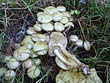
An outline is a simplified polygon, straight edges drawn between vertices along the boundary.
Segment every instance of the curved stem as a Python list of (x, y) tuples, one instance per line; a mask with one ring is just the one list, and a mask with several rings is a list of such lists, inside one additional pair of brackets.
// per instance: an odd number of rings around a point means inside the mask
[(71, 66), (75, 66), (73, 64), (69, 62), (63, 57), (62, 56), (58, 49), (55, 49), (54, 52), (57, 57), (64, 63)]

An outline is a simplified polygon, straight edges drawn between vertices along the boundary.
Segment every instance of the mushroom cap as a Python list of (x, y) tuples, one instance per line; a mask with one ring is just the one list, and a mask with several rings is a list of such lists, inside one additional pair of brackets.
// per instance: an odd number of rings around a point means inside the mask
[(8, 68), (11, 69), (15, 69), (21, 64), (14, 58), (10, 58), (6, 63)]
[(102, 83), (101, 79), (99, 78), (97, 74), (95, 69), (93, 68), (94, 69), (90, 69), (91, 73), (91, 74), (86, 76), (82, 74), (83, 73), (79, 71), (79, 73), (77, 69), (72, 69), (67, 71), (63, 70), (60, 70), (59, 74), (56, 76), (56, 83), (69, 83), (67, 82), (72, 83), (80, 83), (78, 82), (83, 83)]
[(64, 17), (59, 21), (63, 24), (65, 24), (69, 22), (69, 19), (66, 17)]
[(23, 46), (19, 47), (19, 48), (15, 50), (13, 55), (15, 59), (19, 61), (23, 61), (29, 58), (31, 52), (30, 49), (29, 50), (26, 46)]
[(65, 28), (63, 24), (59, 22), (55, 22), (54, 27), (56, 31), (63, 31)]
[(75, 42), (78, 40), (78, 36), (76, 35), (71, 35), (70, 37), (70, 41)]
[(47, 35), (37, 33), (37, 34), (32, 35), (32, 40), (36, 42), (41, 41), (43, 42), (48, 40), (48, 36), (45, 36)]
[(52, 21), (52, 16), (46, 13), (42, 13), (38, 15), (38, 21), (42, 23), (47, 23), (51, 21)]
[(54, 28), (53, 27), (52, 23), (46, 23), (42, 24), (42, 29), (45, 31), (53, 31)]
[(67, 22), (65, 25), (65, 27), (72, 27), (70, 26), (74, 27), (74, 24), (71, 22)]
[(25, 37), (21, 43), (21, 45), (23, 45), (27, 47), (29, 49), (31, 49), (34, 43), (32, 40), (32, 37), (28, 35), (29, 36), (25, 36)]
[(62, 18), (62, 13), (58, 12), (54, 12), (52, 15), (53, 22), (54, 21), (60, 21)]
[(67, 45), (67, 39), (62, 33), (58, 32), (53, 32), (50, 34), (49, 47), (49, 56), (55, 56), (54, 52), (53, 54), (54, 44), (58, 44), (58, 43), (64, 46), (65, 49)]
[(27, 34), (31, 35), (36, 33), (33, 28), (34, 27), (29, 27), (28, 31), (27, 29)]
[(34, 30), (37, 31), (42, 31), (41, 24), (40, 25), (37, 21), (36, 23), (33, 27)]
[(14, 78), (16, 76), (16, 72), (15, 74), (14, 70), (7, 70), (5, 73), (5, 77), (4, 75), (5, 80), (8, 80)]
[(57, 8), (56, 8), (52, 6), (49, 6), (45, 8), (44, 11), (45, 12), (50, 14), (51, 16), (54, 12), (58, 12)]
[(66, 11), (62, 13), (63, 18), (64, 17), (66, 17), (70, 18), (71, 16), (72, 15), (68, 12)]
[(58, 6), (57, 9), (58, 11), (62, 12), (66, 11), (66, 8), (63, 6)]
[(28, 77), (33, 79), (38, 77), (40, 74), (40, 69), (38, 67), (34, 66), (33, 66), (27, 70), (27, 73)]
[(25, 67), (25, 69), (28, 68), (29, 68), (33, 66), (40, 65), (41, 64), (41, 60), (38, 58), (34, 58), (36, 59), (28, 59), (25, 61), (24, 61), (22, 65), (24, 69)]
[(83, 45), (83, 40), (79, 39), (78, 39), (75, 44), (79, 47), (82, 47)]
[(86, 51), (89, 51), (91, 47), (91, 46), (90, 42), (86, 40), (85, 42), (84, 40), (84, 47)]
[(33, 51), (37, 53), (39, 55), (43, 55), (47, 54), (48, 48), (48, 46), (46, 42), (36, 42), (33, 46)]
[(1, 67), (3, 68), (0, 68), (0, 77), (2, 77), (5, 73), (7, 70), (5, 67)]

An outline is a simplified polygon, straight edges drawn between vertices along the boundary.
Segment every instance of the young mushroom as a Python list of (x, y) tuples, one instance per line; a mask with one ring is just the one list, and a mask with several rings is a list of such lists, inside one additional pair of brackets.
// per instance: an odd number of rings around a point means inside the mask
[(63, 24), (59, 22), (55, 22), (54, 26), (55, 30), (60, 32), (64, 30), (65, 28)]
[(16, 76), (16, 72), (15, 74), (14, 70), (7, 70), (5, 73), (4, 78), (5, 80), (9, 80), (15, 77)]
[(33, 79), (38, 77), (40, 74), (40, 69), (38, 67), (34, 66), (30, 67), (27, 71), (27, 73), (28, 77)]
[(23, 62), (22, 67), (26, 69), (32, 67), (33, 66), (40, 65), (41, 64), (41, 60), (38, 58), (34, 58), (36, 59), (29, 59)]
[(33, 50), (36, 54), (40, 55), (44, 55), (47, 54), (48, 48), (48, 46), (46, 42), (36, 42), (33, 46)]
[(91, 47), (91, 46), (90, 42), (86, 40), (85, 42), (84, 40), (84, 49), (87, 51), (89, 51)]
[(32, 40), (32, 37), (30, 36), (25, 36), (24, 40), (21, 42), (21, 45), (23, 45), (27, 47), (29, 49), (31, 49), (34, 43)]
[(63, 6), (58, 6), (57, 9), (58, 11), (62, 12), (66, 11), (66, 8)]
[(52, 16), (50, 14), (44, 13), (42, 13), (38, 15), (38, 21), (42, 23), (48, 23), (52, 21)]
[(10, 69), (15, 69), (20, 65), (19, 61), (18, 61), (14, 58), (13, 57), (8, 60), (6, 60), (7, 67)]
[(45, 8), (44, 11), (45, 12), (50, 14), (51, 16), (54, 12), (58, 12), (57, 8), (56, 8), (52, 6), (49, 6)]
[(43, 30), (48, 32), (49, 31), (53, 31), (54, 27), (53, 27), (52, 23), (44, 23), (41, 25)]
[(39, 31), (39, 32), (42, 31), (41, 24), (40, 25), (37, 21), (36, 23), (33, 27), (33, 28), (36, 32)]
[(27, 34), (31, 35), (36, 33), (33, 28), (34, 27), (29, 27), (28, 31), (27, 29)]
[(14, 51), (13, 57), (17, 60), (19, 61), (23, 61), (29, 58), (30, 56), (31, 50), (29, 49), (25, 46), (22, 46), (20, 47)]
[(58, 12), (54, 12), (52, 15), (53, 22), (54, 21), (60, 21), (62, 18), (62, 13)]
[(40, 34), (38, 33), (33, 35), (32, 34), (32, 39), (35, 43), (36, 42), (40, 41), (45, 42), (49, 40), (49, 36), (44, 34)]
[(5, 67), (1, 67), (0, 70), (0, 79), (3, 75), (4, 77), (4, 75), (7, 70)]

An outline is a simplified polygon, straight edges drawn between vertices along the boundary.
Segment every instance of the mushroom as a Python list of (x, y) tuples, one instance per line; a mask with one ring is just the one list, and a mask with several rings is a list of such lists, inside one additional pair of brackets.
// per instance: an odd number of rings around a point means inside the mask
[(3, 68), (0, 68), (0, 78), (4, 75), (7, 70), (5, 67), (1, 67)]
[(64, 46), (65, 49), (67, 45), (67, 38), (65, 37), (64, 36), (62, 33), (58, 32), (53, 32), (50, 34), (49, 45), (49, 55), (51, 56), (55, 56), (55, 54), (53, 52), (54, 44), (60, 43), (60, 44)]
[(62, 12), (66, 11), (66, 8), (63, 6), (58, 6), (57, 9), (58, 11)]
[(54, 21), (60, 21), (62, 18), (62, 13), (58, 12), (54, 12), (52, 15), (53, 22)]
[(4, 79), (7, 80), (9, 80), (15, 77), (16, 76), (16, 72), (15, 74), (14, 70), (7, 70), (5, 73)]
[(55, 22), (54, 27), (56, 31), (60, 31), (60, 32), (64, 30), (65, 28), (63, 24), (59, 22)]
[(78, 36), (76, 35), (71, 35), (70, 37), (70, 41), (74, 42), (78, 41)]
[(37, 21), (36, 23), (33, 27), (34, 30), (37, 31), (42, 31), (41, 24), (40, 25)]
[(31, 35), (36, 33), (33, 28), (34, 27), (29, 27), (28, 31), (27, 29), (27, 34)]
[(75, 43), (77, 47), (83, 47), (83, 41), (80, 39), (78, 39)]
[(53, 31), (54, 28), (53, 27), (52, 23), (46, 23), (42, 24), (42, 29), (45, 31)]
[(21, 43), (21, 45), (23, 45), (27, 47), (29, 49), (31, 49), (34, 43), (32, 40), (32, 37), (28, 35), (29, 36), (25, 36), (25, 37)]
[(45, 12), (50, 14), (51, 16), (54, 12), (58, 12), (57, 8), (56, 8), (52, 6), (49, 6), (45, 8), (44, 11)]
[(99, 78), (97, 74), (95, 69), (93, 68), (91, 68), (90, 71), (91, 74), (86, 76), (81, 73), (83, 72), (81, 72), (76, 69), (72, 69), (67, 71), (63, 70), (60, 70), (59, 74), (56, 76), (56, 83), (80, 83), (78, 82), (83, 83), (102, 83), (101, 79)]
[(84, 49), (87, 51), (89, 51), (91, 46), (90, 42), (86, 40), (85, 42), (84, 40)]
[(27, 71), (27, 73), (28, 77), (33, 79), (38, 77), (40, 74), (40, 69), (38, 67), (34, 66), (30, 67)]
[(13, 55), (15, 59), (19, 61), (23, 61), (29, 58), (31, 52), (30, 49), (29, 50), (26, 46), (23, 46), (19, 47), (19, 48), (15, 50)]
[(65, 24), (69, 22), (69, 19), (66, 17), (64, 17), (59, 21), (63, 24)]
[(39, 55), (43, 55), (47, 54), (48, 48), (48, 46), (46, 42), (36, 42), (33, 46), (33, 51)]
[(41, 60), (38, 58), (34, 58), (36, 59), (29, 59), (23, 62), (22, 66), (24, 67), (22, 68), (26, 68), (24, 69), (29, 68), (33, 66), (40, 65), (41, 64)]
[(38, 21), (42, 23), (48, 23), (52, 21), (52, 16), (46, 13), (42, 13), (38, 15)]
[(65, 24), (65, 27), (72, 27), (70, 26), (74, 27), (74, 24), (71, 22), (69, 22)]
[(15, 69), (20, 65), (19, 61), (18, 61), (14, 58), (13, 57), (7, 60), (6, 61), (7, 67), (10, 69)]
[(32, 35), (32, 40), (36, 42), (40, 41), (44, 42), (49, 40), (49, 36), (44, 34), (37, 33), (37, 34)]

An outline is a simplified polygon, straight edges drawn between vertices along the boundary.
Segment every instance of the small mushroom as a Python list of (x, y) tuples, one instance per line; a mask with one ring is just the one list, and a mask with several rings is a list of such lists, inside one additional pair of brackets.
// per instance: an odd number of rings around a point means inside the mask
[(62, 12), (66, 11), (66, 8), (63, 6), (58, 6), (57, 9), (58, 11)]
[(70, 37), (70, 41), (74, 42), (78, 41), (78, 36), (76, 35), (71, 35)]
[(34, 66), (30, 67), (27, 71), (27, 73), (28, 77), (33, 79), (38, 77), (40, 74), (40, 69), (38, 67)]
[(53, 22), (54, 21), (60, 21), (62, 18), (62, 13), (58, 12), (54, 12), (52, 15)]
[(53, 31), (53, 29), (54, 29), (52, 24), (50, 23), (45, 23), (43, 24), (42, 25), (42, 29), (45, 31)]
[(65, 28), (63, 24), (59, 22), (55, 22), (54, 27), (56, 31), (60, 31), (60, 32), (64, 30)]
[(77, 45), (75, 46), (82, 47), (83, 47), (83, 41), (80, 39), (78, 39), (75, 44)]
[(90, 42), (86, 40), (85, 42), (84, 40), (84, 49), (87, 51), (89, 51), (91, 47), (91, 46)]
[(22, 67), (26, 69), (32, 67), (33, 66), (40, 65), (41, 64), (41, 60), (38, 58), (34, 58), (36, 59), (29, 59), (23, 62), (22, 66), (24, 66)]
[(46, 42), (36, 42), (33, 46), (33, 51), (39, 55), (43, 55), (47, 54), (48, 48), (48, 46)]
[(46, 13), (42, 13), (38, 15), (38, 21), (42, 23), (48, 23), (52, 21), (52, 16)]
[(41, 24), (40, 25), (37, 21), (36, 23), (33, 27), (33, 29), (36, 31), (40, 31), (38, 32), (42, 31)]
[(29, 36), (25, 36), (25, 37), (21, 43), (21, 45), (23, 45), (27, 47), (29, 49), (31, 49), (34, 43), (32, 40), (32, 37), (28, 35)]
[(58, 32), (53, 32), (50, 34), (49, 45), (49, 55), (51, 56), (55, 56), (55, 54), (53, 52), (54, 44), (60, 43), (60, 44), (64, 46), (65, 49), (67, 45), (67, 39), (62, 33)]
[(69, 19), (66, 17), (64, 17), (59, 21), (63, 24), (65, 24), (69, 22)]
[(50, 14), (51, 16), (54, 12), (58, 12), (57, 8), (56, 8), (52, 6), (49, 6), (45, 8), (44, 11), (45, 12)]
[(65, 27), (74, 27), (74, 24), (71, 22), (69, 22), (65, 24)]
[(36, 33), (33, 28), (34, 27), (29, 27), (28, 31), (27, 29), (27, 34), (31, 35)]
[(29, 50), (26, 46), (23, 46), (19, 47), (19, 48), (15, 50), (13, 55), (15, 59), (19, 61), (23, 61), (29, 58), (31, 52), (30, 49)]
[(0, 68), (0, 79), (3, 75), (4, 77), (4, 75), (7, 70), (5, 67), (1, 67), (3, 68)]
[(16, 72), (15, 74), (14, 70), (7, 70), (5, 73), (4, 79), (7, 80), (9, 80), (15, 77), (16, 76)]
[(18, 62), (15, 58), (11, 58), (8, 60), (6, 60), (7, 67), (10, 69), (15, 69), (20, 65), (19, 60)]
[(39, 33), (32, 35), (32, 40), (36, 42), (40, 41), (44, 42), (49, 40), (49, 36), (44, 34), (40, 34)]

